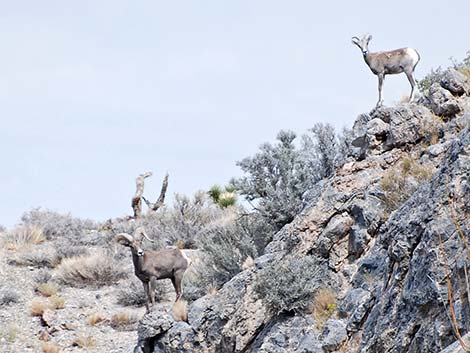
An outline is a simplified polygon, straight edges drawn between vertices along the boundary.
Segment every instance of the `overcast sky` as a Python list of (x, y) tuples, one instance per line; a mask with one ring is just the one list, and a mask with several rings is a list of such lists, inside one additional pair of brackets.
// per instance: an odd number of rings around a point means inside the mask
[[(415, 73), (419, 80), (433, 67), (449, 64), (449, 56), (461, 59), (470, 48), (468, 18), (470, 1), (423, 1), (421, 6), (412, 1), (397, 0), (386, 7), (375, 1), (254, 1), (118, 1), (0, 0), (0, 114), (1, 119), (0, 142), (0, 224), (10, 227), (18, 222), (22, 213), (37, 206), (99, 220), (131, 213), (130, 200), (135, 190), (134, 179), (141, 172), (152, 170), (155, 176), (147, 180), (146, 197), (156, 199), (165, 171), (170, 173), (169, 193), (181, 192), (189, 194), (217, 183), (222, 184), (241, 173), (235, 161), (254, 154), (262, 142), (273, 141), (279, 129), (292, 129), (300, 134), (318, 122), (330, 122), (339, 128), (351, 125), (359, 113), (370, 111), (377, 99), (377, 80), (365, 64), (359, 49), (351, 44), (351, 37), (372, 33), (371, 51), (393, 49), (409, 46), (417, 49), (422, 56)], [(384, 88), (385, 104), (393, 104), (410, 91), (405, 75), (387, 76)]]

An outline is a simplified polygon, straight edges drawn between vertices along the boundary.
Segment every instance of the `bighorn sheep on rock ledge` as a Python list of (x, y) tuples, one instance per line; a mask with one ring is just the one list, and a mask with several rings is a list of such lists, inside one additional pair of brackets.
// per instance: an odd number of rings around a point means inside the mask
[(115, 240), (119, 243), (131, 249), (135, 274), (142, 282), (147, 297), (146, 308), (148, 313), (149, 309), (149, 301), (153, 306), (155, 303), (155, 296), (150, 284), (152, 279), (158, 280), (161, 279), (171, 279), (173, 285), (176, 293), (176, 301), (179, 300), (182, 294), (182, 282), (183, 276), (190, 263), (190, 261), (180, 249), (174, 248), (169, 248), (157, 251), (153, 250), (144, 251), (141, 247), (142, 236), (153, 242), (147, 235), (142, 227), (138, 227), (135, 231), (133, 236), (126, 233), (120, 233), (115, 236)]
[(352, 43), (358, 46), (361, 50), (366, 63), (374, 74), (378, 76), (378, 84), (379, 98), (376, 106), (380, 106), (382, 103), (382, 88), (385, 75), (390, 74), (394, 74), (405, 73), (411, 85), (410, 102), (413, 98), (415, 85), (416, 83), (413, 76), (414, 70), (420, 59), (418, 52), (414, 49), (410, 48), (403, 48), (390, 51), (378, 52), (369, 54), (368, 45), (373, 36), (369, 35), (365, 35), (361, 40), (357, 37), (352, 37)]

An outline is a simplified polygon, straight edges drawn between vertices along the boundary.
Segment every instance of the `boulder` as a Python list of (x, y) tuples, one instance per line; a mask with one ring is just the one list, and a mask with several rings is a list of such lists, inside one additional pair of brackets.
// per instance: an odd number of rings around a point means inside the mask
[(461, 113), (462, 109), (459, 103), (452, 95), (449, 91), (441, 87), (438, 83), (434, 83), (430, 88), (428, 97), (429, 101), (429, 107), (436, 115), (447, 118), (453, 118), (456, 114)]
[(455, 96), (461, 96), (465, 94), (470, 94), (470, 81), (465, 75), (458, 71), (453, 68), (449, 68), (444, 74), (440, 81), (440, 85), (445, 89), (452, 93)]

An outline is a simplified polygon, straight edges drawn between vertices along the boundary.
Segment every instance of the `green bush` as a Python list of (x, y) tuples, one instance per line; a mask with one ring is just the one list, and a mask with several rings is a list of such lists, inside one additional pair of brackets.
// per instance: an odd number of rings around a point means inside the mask
[(273, 262), (265, 267), (259, 272), (255, 283), (254, 290), (267, 306), (271, 310), (277, 314), (284, 312), (296, 312), (305, 310), (310, 306), (316, 289), (321, 281), (318, 276), (321, 274), (320, 268), (316, 260), (310, 256), (299, 257), (291, 255), (278, 262)]
[(226, 186), (223, 190), (219, 185), (213, 185), (208, 192), (208, 193), (213, 202), (223, 208), (236, 205), (237, 200), (236, 192), (234, 186), (230, 185)]
[(203, 261), (198, 269), (197, 286), (204, 291), (214, 287), (219, 288), (225, 283), (238, 273), (242, 271), (242, 266), (245, 260), (249, 257), (255, 258), (258, 254), (253, 240), (253, 236), (250, 231), (248, 221), (243, 219), (236, 219), (237, 215), (235, 212), (226, 217), (215, 222), (202, 233), (198, 241), (199, 248), (203, 254)]

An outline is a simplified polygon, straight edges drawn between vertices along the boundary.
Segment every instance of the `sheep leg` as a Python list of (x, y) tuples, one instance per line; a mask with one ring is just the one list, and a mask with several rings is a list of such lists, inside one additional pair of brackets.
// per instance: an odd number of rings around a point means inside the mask
[(410, 83), (411, 87), (411, 92), (409, 100), (410, 102), (412, 101), (414, 96), (415, 84), (416, 84), (415, 80), (413, 76), (413, 72), (411, 71), (405, 71), (405, 73)]
[(149, 296), (152, 307), (153, 306), (155, 305), (155, 293), (156, 283), (156, 279), (152, 277), (151, 281), (150, 279), (149, 291), (150, 289)]
[(378, 100), (376, 106), (377, 107), (381, 106), (383, 102), (382, 97), (382, 90), (384, 79), (384, 74), (378, 74)]
[(149, 282), (147, 281), (143, 281), (143, 285), (145, 294), (147, 298), (146, 303), (146, 311), (149, 312), (150, 310), (149, 303), (151, 299), (150, 298), (150, 289)]
[(184, 272), (185, 271), (177, 271), (176, 273), (175, 271), (174, 277), (172, 280), (173, 285), (175, 289), (176, 294), (176, 298), (175, 302), (179, 300), (181, 298), (182, 294), (182, 283)]

